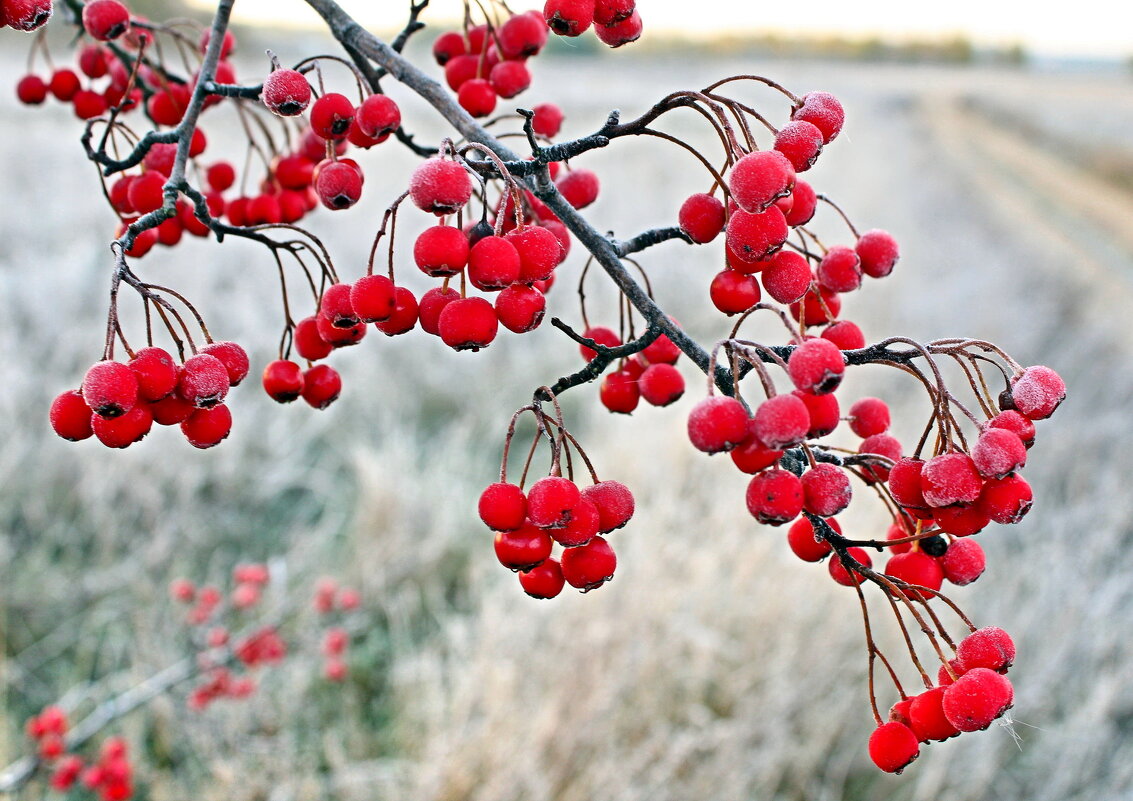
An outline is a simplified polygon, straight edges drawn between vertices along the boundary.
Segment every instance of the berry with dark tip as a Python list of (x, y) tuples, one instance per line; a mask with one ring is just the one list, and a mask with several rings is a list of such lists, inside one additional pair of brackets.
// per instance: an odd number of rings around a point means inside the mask
[(561, 477), (549, 476), (535, 482), (529, 490), (527, 496), (528, 515), (534, 525), (544, 529), (560, 528), (568, 524), (573, 508), (577, 506), (581, 498), (580, 490), (571, 480)]
[(280, 116), (295, 116), (302, 113), (310, 103), (312, 94), (310, 85), (302, 73), (291, 69), (276, 69), (264, 80), (261, 97), (265, 105), (274, 113)]
[(796, 518), (803, 510), (803, 491), (801, 481), (792, 473), (786, 470), (776, 468), (756, 474), (749, 483), (746, 493), (746, 502), (748, 510), (758, 522), (774, 526), (782, 525)]
[(787, 157), (775, 150), (748, 153), (738, 160), (732, 167), (729, 179), (729, 187), (732, 199), (745, 212), (757, 214), (767, 209), (779, 198), (789, 196), (795, 180), (795, 171)]
[(227, 406), (222, 403), (208, 408), (196, 409), (191, 416), (181, 422), (180, 427), (188, 442), (196, 448), (205, 449), (215, 446), (225, 439), (230, 433), (232, 425), (232, 415)]
[[(729, 450), (746, 440), (749, 435), (749, 416), (742, 403), (733, 397), (714, 395), (699, 402), (689, 414), (687, 426), (689, 438), (695, 448), (703, 452), (711, 454)], [(649, 368), (660, 367), (656, 365)]]
[(556, 597), (563, 589), (565, 581), (560, 564), (557, 560), (548, 558), (539, 565), (527, 571), (521, 571), (518, 575), (521, 586), (528, 596), (540, 599), (548, 599)]
[(553, 546), (552, 538), (545, 532), (532, 525), (524, 525), (515, 530), (497, 531), (494, 540), (495, 554), (503, 566), (515, 571), (524, 571), (532, 569), (543, 563), (550, 556)]
[(877, 767), (886, 772), (898, 774), (919, 756), (919, 742), (915, 733), (908, 727), (899, 722), (892, 721), (881, 724), (869, 737), (868, 751), (871, 759)]
[(840, 350), (831, 341), (820, 338), (808, 340), (797, 346), (788, 359), (788, 374), (798, 389), (818, 395), (827, 394), (836, 390), (841, 383), (845, 369), (845, 360)]
[(57, 396), (52, 403), (49, 412), (49, 421), (56, 434), (62, 438), (73, 441), (82, 441), (93, 435), (92, 423), (92, 411), (83, 398), (82, 394), (76, 390), (68, 390)]
[(561, 566), (564, 579), (573, 587), (586, 591), (595, 589), (613, 577), (617, 563), (616, 556), (612, 548), (602, 536), (595, 536), (585, 545), (564, 551), (561, 558)]
[(313, 409), (325, 409), (335, 401), (341, 393), (342, 383), (340, 374), (333, 368), (325, 364), (320, 364), (310, 368), (303, 375), (303, 387), (300, 395)]
[(294, 362), (285, 360), (276, 360), (266, 366), (262, 375), (262, 384), (267, 394), (274, 400), (280, 403), (289, 403), (300, 397), (303, 389), (303, 373), (299, 365)]
[(410, 195), (415, 205), (424, 211), (441, 216), (454, 213), (464, 206), (472, 195), (472, 182), (464, 167), (455, 162), (437, 157), (433, 157), (419, 164), (412, 174), (409, 183)]
[(107, 419), (122, 416), (131, 410), (137, 402), (139, 389), (137, 379), (133, 371), (125, 364), (109, 360), (98, 362), (89, 368), (83, 379), (82, 390), (83, 399), (94, 414)]

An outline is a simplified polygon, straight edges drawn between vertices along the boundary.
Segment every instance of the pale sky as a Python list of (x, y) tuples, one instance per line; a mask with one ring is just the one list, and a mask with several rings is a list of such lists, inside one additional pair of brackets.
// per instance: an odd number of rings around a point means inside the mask
[[(683, 31), (703, 35), (723, 30), (730, 34), (779, 32), (785, 33), (834, 34), (850, 37), (926, 37), (961, 33), (980, 43), (999, 45), (1019, 42), (1032, 52), (1056, 56), (1092, 56), (1125, 58), (1133, 54), (1133, 6), (1125, 0), (1077, 0), (1073, 3), (1007, 2), (1000, 0), (953, 0), (941, 3), (911, 2), (907, 0), (813, 0), (778, 2), (738, 0), (638, 0), (646, 30)], [(301, 0), (237, 0), (236, 17), (243, 22), (269, 20), (298, 25), (313, 24), (317, 19)], [(409, 0), (340, 0), (343, 6), (365, 25), (386, 30), (401, 26)], [(433, 0), (424, 18), (438, 23), (460, 17), (460, 0)], [(516, 12), (541, 6), (541, 0), (515, 0), (509, 4)], [(207, 0), (192, 0), (196, 5), (209, 6)]]

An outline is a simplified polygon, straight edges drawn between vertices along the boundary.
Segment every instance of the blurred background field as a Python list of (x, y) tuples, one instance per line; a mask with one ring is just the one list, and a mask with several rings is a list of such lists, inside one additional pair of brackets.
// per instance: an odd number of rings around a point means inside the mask
[[(1120, 65), (1084, 70), (1040, 64), (946, 64), (713, 55), (702, 49), (667, 55), (659, 49), (541, 58), (524, 105), (554, 98), (567, 110), (566, 137), (597, 129), (612, 107), (632, 116), (666, 93), (741, 72), (768, 75), (799, 93), (822, 88), (843, 98), (849, 122), (807, 179), (840, 202), (860, 228), (883, 227), (899, 237), (903, 259), (892, 276), (847, 299), (843, 316), (860, 323), (868, 338), (972, 335), (998, 342), (1024, 364), (1047, 363), (1067, 378), (1070, 400), (1040, 430), (1025, 473), (1038, 499), (1027, 520), (978, 535), (990, 558), (987, 575), (952, 594), (979, 624), (1005, 627), (1018, 643), (1014, 724), (931, 746), (901, 778), (879, 775), (866, 758), (869, 717), (860, 615), (852, 593), (788, 553), (783, 530), (756, 526), (742, 504), (745, 481), (728, 462), (694, 453), (684, 438), (684, 416), (704, 389), (687, 363), (688, 395), (673, 407), (614, 418), (599, 407), (594, 386), (564, 397), (567, 420), (604, 476), (628, 483), (639, 500), (635, 520), (611, 537), (620, 561), (615, 581), (595, 593), (534, 602), (496, 562), (474, 500), (495, 475), (507, 419), (537, 388), (580, 366), (576, 348), (547, 324), (526, 337), (504, 336), (480, 354), (456, 354), (420, 332), (389, 340), (376, 333), (331, 360), (345, 376), (344, 396), (326, 412), (273, 405), (253, 383), (233, 393), (234, 434), (218, 449), (198, 453), (167, 429), (122, 453), (55, 439), (45, 421), (50, 398), (75, 383), (101, 351), (113, 216), (99, 203), (96, 175), (78, 148), (78, 124), (58, 105), (30, 111), (0, 92), (4, 207), (0, 261), (0, 531), (3, 716), (0, 763), (23, 754), (22, 721), (60, 696), (79, 711), (184, 656), (182, 612), (165, 599), (170, 578), (223, 582), (238, 561), (269, 561), (301, 604), (317, 576), (337, 575), (364, 594), (347, 682), (331, 687), (302, 655), (265, 674), (253, 699), (190, 713), (181, 690), (114, 725), (138, 754), (138, 798), (547, 800), (842, 799), (1097, 801), (1133, 796), (1133, 576), (1128, 408), (1133, 386), (1128, 320), (1133, 294), (1133, 81)], [(280, 317), (273, 263), (254, 244), (193, 242), (154, 251), (137, 266), (144, 278), (175, 286), (198, 303), (216, 336), (245, 343), (256, 369), (274, 357)], [(708, 188), (690, 158), (661, 142), (621, 142), (578, 160), (600, 174), (604, 190), (588, 217), (621, 236), (673, 222), (682, 197)], [(345, 277), (359, 275), (382, 210), (401, 190), (414, 161), (392, 142), (362, 157), (368, 176), (363, 202), (350, 211), (311, 218)], [(719, 248), (667, 243), (642, 256), (660, 302), (705, 343), (725, 336), (729, 324), (707, 308), (707, 284), (719, 265)], [(870, 367), (848, 378), (842, 404), (876, 393), (892, 403), (903, 443), (916, 440), (927, 407), (901, 377)], [(578, 325), (576, 249), (549, 296), (549, 312)], [(209, 159), (243, 157), (223, 107), (208, 113)], [(420, 142), (443, 134), (428, 108), (392, 89)], [(327, 48), (304, 33), (273, 43), (285, 61)], [(613, 320), (611, 288), (592, 276), (593, 316)], [(864, 510), (846, 521), (855, 535), (878, 536), (884, 523)], [(776, 122), (789, 110), (772, 92), (747, 93)], [(690, 114), (665, 128), (711, 146)], [(21, 75), (24, 53), (5, 39), (5, 75)], [(404, 250), (396, 264), (412, 288), (427, 288)], [(816, 226), (832, 242), (847, 236), (829, 213)], [(237, 61), (241, 76), (260, 69), (254, 44)], [(756, 325), (752, 336), (778, 342), (779, 331)], [(424, 226), (422, 215), (406, 215), (405, 235)], [(422, 59), (433, 36), (426, 31), (412, 51)]]

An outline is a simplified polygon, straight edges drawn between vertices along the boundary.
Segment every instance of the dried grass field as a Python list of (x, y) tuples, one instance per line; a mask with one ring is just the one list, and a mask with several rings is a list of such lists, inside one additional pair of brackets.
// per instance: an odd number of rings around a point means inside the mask
[[(333, 359), (345, 378), (344, 396), (326, 412), (274, 405), (253, 385), (233, 393), (234, 434), (220, 448), (198, 453), (167, 429), (122, 453), (53, 438), (46, 421), (50, 398), (76, 381), (101, 351), (112, 225), (67, 110), (20, 108), (2, 91), (0, 267), (0, 625), (3, 635), (1, 763), (23, 754), (23, 719), (59, 697), (78, 710), (144, 679), (187, 653), (180, 611), (165, 599), (171, 577), (221, 582), (237, 561), (269, 560), (280, 592), (306, 593), (315, 576), (334, 573), (363, 590), (348, 681), (328, 687), (315, 660), (298, 657), (265, 674), (251, 701), (189, 712), (183, 688), (114, 724), (138, 754), (138, 799), (418, 799), (431, 801), (924, 800), (1116, 801), (1133, 797), (1133, 507), (1129, 429), (1133, 197), (1090, 159), (1133, 159), (1133, 96), (1127, 76), (833, 64), (666, 60), (621, 54), (541, 63), (529, 102), (561, 95), (570, 136), (596, 129), (612, 107), (633, 115), (667, 92), (743, 71), (770, 75), (799, 92), (826, 88), (845, 99), (849, 123), (811, 175), (862, 226), (890, 229), (904, 252), (895, 274), (847, 300), (845, 311), (871, 338), (972, 335), (998, 342), (1023, 363), (1048, 363), (1067, 379), (1070, 400), (1041, 429), (1026, 472), (1038, 502), (1024, 523), (979, 534), (991, 564), (983, 579), (953, 594), (980, 625), (999, 624), (1017, 639), (1013, 724), (931, 746), (901, 778), (879, 775), (865, 756), (870, 727), (860, 615), (854, 594), (789, 554), (782, 530), (756, 526), (742, 503), (745, 481), (724, 458), (705, 458), (687, 446), (684, 419), (704, 386), (686, 363), (690, 392), (674, 407), (615, 418), (601, 410), (592, 386), (564, 398), (567, 418), (603, 476), (625, 481), (639, 499), (635, 520), (614, 536), (620, 564), (615, 580), (599, 592), (534, 602), (498, 564), (474, 508), (479, 489), (494, 480), (507, 419), (537, 388), (578, 367), (577, 349), (549, 325), (476, 354), (455, 354), (428, 336), (370, 337)], [(252, 244), (190, 242), (149, 255), (137, 265), (144, 278), (177, 287), (198, 303), (217, 336), (245, 342), (257, 366), (273, 358), (281, 317), (271, 257)], [(600, 172), (604, 191), (588, 216), (621, 235), (673, 222), (680, 198), (707, 188), (691, 159), (661, 142), (620, 142), (579, 162)], [(350, 211), (311, 218), (345, 276), (359, 275), (382, 209), (400, 192), (413, 161), (391, 143), (363, 157), (369, 175), (362, 204)], [(719, 253), (668, 242), (642, 256), (659, 301), (705, 342), (723, 337), (729, 324), (707, 309), (707, 286)], [(861, 367), (841, 396), (879, 394), (892, 401), (900, 439), (916, 440), (928, 406), (901, 375)], [(576, 252), (549, 297), (550, 312), (578, 324)], [(226, 109), (215, 109), (209, 156), (242, 159)], [(442, 134), (427, 108), (395, 92), (425, 142)], [(596, 274), (588, 285), (594, 316), (612, 316), (611, 288)], [(877, 536), (881, 520), (864, 509), (846, 517), (849, 531)], [(710, 146), (690, 114), (667, 128)], [(750, 100), (780, 117), (786, 106), (752, 89)], [(845, 235), (830, 214), (816, 228), (834, 242)], [(7, 75), (19, 75), (23, 55), (6, 53)], [(402, 275), (413, 271), (407, 248), (397, 259)], [(406, 216), (406, 233), (424, 226), (422, 215)], [(314, 644), (308, 618), (295, 629)], [(752, 337), (780, 336), (756, 325)]]

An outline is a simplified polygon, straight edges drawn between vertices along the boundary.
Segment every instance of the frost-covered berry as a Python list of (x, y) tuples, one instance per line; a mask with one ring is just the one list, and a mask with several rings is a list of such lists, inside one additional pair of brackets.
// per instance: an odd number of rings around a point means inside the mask
[(687, 425), (689, 439), (698, 450), (711, 454), (729, 450), (748, 438), (748, 415), (742, 404), (733, 397), (713, 395), (699, 402), (690, 412)]
[(145, 437), (152, 427), (153, 416), (146, 404), (137, 404), (120, 416), (108, 418), (96, 414), (92, 416), (91, 422), (94, 434), (106, 447), (117, 448), (125, 448)]
[(819, 284), (823, 287), (835, 292), (843, 293), (855, 290), (860, 287), (862, 279), (862, 270), (859, 257), (855, 251), (845, 246), (835, 246), (830, 248), (821, 260), (816, 269), (816, 277)]
[(514, 333), (525, 333), (533, 330), (540, 325), (545, 313), (546, 301), (545, 296), (535, 287), (520, 283), (516, 283), (503, 289), (496, 298), (495, 308), (500, 324)]
[(600, 186), (598, 176), (591, 170), (580, 168), (575, 168), (564, 174), (555, 182), (558, 189), (569, 203), (576, 209), (584, 208), (594, 202), (598, 197)]
[(1001, 478), (1024, 466), (1026, 462), (1026, 447), (1018, 436), (1007, 429), (989, 426), (980, 435), (971, 450), (971, 457), (978, 472), (986, 478)]
[(482, 297), (467, 297), (453, 301), (445, 306), (438, 319), (438, 333), (443, 341), (455, 350), (469, 350), (476, 351), (489, 345), (495, 338), (498, 332), (499, 320), (491, 303)]
[(844, 108), (834, 95), (826, 92), (816, 91), (803, 96), (801, 105), (792, 113), (792, 119), (810, 122), (822, 132), (823, 138), (827, 144), (837, 137), (843, 126), (845, 118)]
[(198, 408), (209, 408), (223, 401), (230, 387), (230, 381), (227, 367), (220, 359), (207, 353), (202, 352), (191, 357), (183, 364), (178, 381), (177, 392), (184, 399)]
[(370, 94), (355, 111), (354, 119), (359, 129), (370, 139), (377, 139), (394, 132), (401, 125), (401, 117), (400, 110), (396, 102), (386, 94)]
[(726, 228), (726, 242), (729, 253), (744, 262), (751, 263), (765, 260), (782, 247), (789, 232), (786, 220), (782, 212), (774, 205), (760, 213), (750, 213), (740, 209), (731, 215)]
[(796, 172), (806, 171), (815, 163), (824, 143), (822, 132), (811, 123), (804, 120), (792, 120), (781, 127), (775, 137), (773, 148), (787, 158)]
[(732, 199), (745, 212), (757, 214), (767, 209), (779, 198), (789, 196), (795, 180), (795, 171), (790, 162), (783, 154), (775, 150), (751, 152), (740, 158), (732, 167), (728, 183)]
[(962, 732), (975, 731), (984, 729), (1009, 708), (1013, 701), (1013, 689), (1010, 682), (1005, 676), (986, 668), (977, 667), (966, 671), (947, 687), (943, 699), (943, 710), (949, 722)]
[(93, 38), (99, 41), (107, 41), (112, 40), (127, 32), (130, 26), (129, 10), (117, 0), (92, 0), (82, 8), (82, 20), (84, 29)]
[(988, 426), (995, 428), (1000, 428), (1010, 431), (1018, 436), (1026, 448), (1030, 448), (1034, 444), (1036, 432), (1034, 424), (1031, 420), (1014, 410), (1006, 410), (1001, 412), (995, 417), (988, 421)]
[(1044, 366), (1033, 366), (1025, 369), (1021, 375), (1012, 379), (1011, 388), (1011, 396), (1015, 409), (1031, 420), (1045, 419), (1053, 413), (1066, 397), (1066, 387), (1062, 378), (1051, 368)]
[(1020, 475), (1014, 474), (1001, 479), (989, 479), (985, 484), (978, 503), (993, 521), (1002, 524), (1013, 524), (1018, 522), (1026, 515), (1033, 503), (1033, 493), (1029, 483)]
[(343, 210), (351, 207), (360, 200), (363, 184), (363, 177), (360, 169), (344, 160), (332, 162), (321, 166), (315, 179), (314, 188), (318, 198), (324, 207), (333, 210)]
[(414, 244), (414, 259), (417, 265), (425, 274), (435, 277), (444, 277), (458, 274), (467, 263), (470, 249), (467, 235), (457, 227), (438, 225), (427, 229), (420, 234)]
[[(860, 445), (858, 450), (859, 454), (873, 454), (884, 457), (894, 462), (901, 458), (902, 446), (896, 438), (887, 433), (868, 436)], [(863, 468), (863, 477), (869, 482), (884, 482), (889, 478), (890, 468), (880, 463), (868, 465)]]
[(825, 463), (819, 463), (813, 468), (804, 473), (801, 479), (804, 496), (804, 507), (808, 512), (823, 517), (829, 517), (839, 513), (848, 506), (852, 498), (852, 489), (846, 472), (836, 465)]
[(592, 540), (598, 533), (600, 518), (598, 510), (593, 502), (584, 498), (580, 498), (579, 502), (571, 509), (569, 519), (565, 525), (550, 531), (552, 538), (561, 545), (567, 548), (572, 548), (584, 545)]
[(410, 195), (415, 205), (422, 210), (441, 216), (454, 213), (465, 205), (471, 196), (472, 190), (471, 179), (463, 167), (456, 162), (435, 157), (426, 160), (417, 166), (410, 178), (409, 187)]
[(956, 505), (938, 508), (932, 510), (934, 521), (940, 530), (958, 537), (966, 537), (977, 533), (985, 528), (990, 522), (990, 515), (979, 503), (964, 505)]
[(83, 379), (82, 392), (83, 399), (91, 410), (98, 416), (109, 419), (124, 415), (134, 407), (138, 400), (138, 383), (134, 372), (125, 364), (109, 360), (97, 362), (89, 368)]
[(788, 471), (776, 468), (755, 475), (749, 483), (746, 493), (746, 502), (748, 510), (758, 522), (775, 526), (789, 522), (797, 517), (803, 509), (803, 491), (800, 479)]
[(888, 482), (890, 491), (897, 503), (906, 508), (921, 509), (929, 508), (921, 489), (921, 475), (924, 465), (924, 460), (906, 457), (898, 459), (890, 470), (888, 476)]
[(890, 425), (890, 412), (886, 403), (879, 398), (867, 397), (857, 400), (849, 409), (849, 424), (852, 431), (857, 435), (864, 438), (887, 431)]
[(769, 449), (782, 449), (794, 446), (804, 441), (810, 428), (810, 415), (804, 400), (793, 394), (782, 394), (766, 399), (755, 411), (753, 429), (756, 435)]
[(581, 492), (581, 497), (590, 501), (595, 505), (599, 514), (599, 532), (605, 534), (622, 527), (631, 519), (635, 509), (635, 502), (632, 492), (623, 484), (617, 481), (605, 480), (584, 488)]
[(811, 421), (805, 438), (809, 439), (823, 437), (833, 432), (837, 427), (840, 421), (840, 407), (835, 394), (815, 395), (798, 390), (794, 390), (792, 394), (802, 400), (807, 409)]
[(521, 267), (520, 256), (513, 243), (504, 237), (489, 235), (481, 239), (470, 249), (468, 261), (468, 277), (472, 284), (478, 288), (487, 291), (498, 290), (509, 285), (518, 279)]
[(556, 35), (572, 37), (578, 36), (587, 30), (593, 22), (595, 0), (547, 0), (544, 6), (543, 15), (547, 25)]
[(540, 14), (536, 12), (516, 14), (509, 18), (498, 30), (498, 38), (501, 54), (507, 60), (525, 59), (540, 52), (548, 40), (548, 27)]
[(793, 303), (801, 299), (810, 287), (813, 279), (811, 269), (805, 258), (793, 251), (780, 250), (769, 258), (768, 264), (761, 272), (761, 279), (763, 287), (771, 298), (780, 303)]
[(171, 355), (166, 350), (156, 347), (147, 347), (138, 350), (128, 364), (138, 381), (138, 396), (144, 401), (156, 401), (169, 395), (176, 388), (178, 380), (178, 368)]
[(845, 369), (845, 360), (840, 350), (832, 342), (821, 338), (806, 340), (792, 352), (788, 360), (788, 372), (793, 382), (798, 389), (818, 395), (834, 392), (841, 383)]
[(875, 229), (862, 233), (855, 246), (855, 250), (861, 262), (861, 269), (864, 274), (874, 278), (885, 277), (891, 273), (899, 258), (898, 244), (890, 234), (883, 230)]
[(954, 452), (936, 456), (925, 462), (921, 472), (921, 490), (928, 505), (932, 507), (943, 507), (955, 504), (973, 503), (979, 498), (983, 485), (983, 481), (972, 460), (966, 453)]
[(975, 539), (959, 539), (952, 542), (940, 560), (945, 579), (959, 586), (970, 584), (982, 575), (986, 567), (986, 558), (983, 549)]
[(617, 563), (616, 556), (612, 548), (602, 536), (595, 536), (586, 544), (580, 547), (570, 548), (564, 551), (561, 558), (562, 573), (567, 583), (576, 588), (586, 591), (596, 588), (613, 577)]
[(565, 116), (558, 106), (552, 103), (543, 103), (535, 106), (533, 110), (532, 126), (535, 133), (543, 137), (552, 138), (558, 134)]
[(211, 355), (220, 360), (225, 367), (228, 374), (230, 387), (238, 386), (248, 374), (250, 367), (249, 357), (243, 347), (233, 341), (223, 341), (221, 342), (214, 342), (202, 348), (200, 352)]
[(832, 342), (841, 350), (853, 350), (865, 347), (866, 343), (864, 335), (858, 325), (848, 320), (840, 320), (830, 325), (822, 331), (821, 337)]
[(992, 626), (979, 629), (971, 633), (960, 642), (957, 649), (957, 655), (966, 670), (977, 668), (985, 668), (1004, 673), (1014, 662), (1016, 651), (1012, 638), (1001, 628)]
[(528, 491), (527, 498), (528, 515), (535, 526), (546, 529), (563, 527), (568, 523), (573, 509), (577, 506), (581, 498), (580, 491), (573, 481), (562, 477), (549, 476), (535, 482)]
[(303, 112), (310, 103), (312, 94), (310, 86), (303, 74), (293, 69), (276, 69), (264, 80), (261, 97), (265, 105), (274, 113), (280, 116), (295, 116)]

